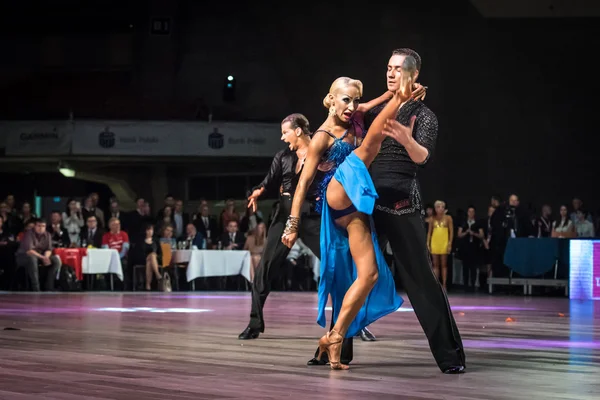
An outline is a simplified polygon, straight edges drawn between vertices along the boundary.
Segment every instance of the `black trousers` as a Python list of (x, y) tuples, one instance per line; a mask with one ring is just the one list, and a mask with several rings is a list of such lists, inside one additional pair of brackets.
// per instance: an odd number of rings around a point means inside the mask
[[(281, 237), (283, 233), (287, 219), (290, 214), (292, 200), (291, 196), (281, 196), (279, 207), (268, 231), (267, 240), (260, 262), (255, 271), (252, 289), (252, 307), (249, 326), (264, 332), (265, 326), (263, 314), (263, 309), (273, 283), (277, 281), (285, 272), (285, 263), (290, 249), (281, 242)], [(307, 202), (302, 214), (298, 236), (320, 260), (320, 228), (321, 220), (320, 215), (310, 210)], [(342, 351), (342, 360), (349, 362), (352, 358), (352, 339), (346, 339), (343, 344)]]
[(431, 351), (438, 365), (442, 371), (452, 366), (465, 365), (465, 357), (461, 338), (451, 311), (447, 297), (443, 289), (433, 273), (426, 243), (426, 234), (422, 217), (416, 213), (404, 215), (395, 215), (375, 210), (374, 215), (375, 227), (379, 236), (380, 245), (385, 247), (389, 240), (397, 265), (397, 272), (418, 319), (427, 337)]
[(478, 277), (478, 267), (480, 263), (478, 257), (478, 248), (467, 247), (464, 249), (464, 253), (462, 261), (463, 269), (462, 267), (463, 280), (463, 284), (465, 288), (470, 287), (475, 287), (475, 283)]

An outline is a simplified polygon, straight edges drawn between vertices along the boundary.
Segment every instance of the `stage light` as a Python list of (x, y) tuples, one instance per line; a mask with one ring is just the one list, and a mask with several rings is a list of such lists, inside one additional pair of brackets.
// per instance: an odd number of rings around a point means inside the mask
[(58, 169), (61, 174), (66, 177), (71, 178), (75, 177), (76, 173), (76, 171), (68, 166), (68, 165), (62, 162), (59, 162)]
[(231, 75), (228, 75), (225, 80), (225, 84), (223, 90), (223, 100), (226, 102), (234, 102), (235, 100), (235, 92), (236, 82), (235, 78)]
[(74, 170), (67, 168), (60, 168), (59, 171), (63, 176), (68, 177), (70, 178), (75, 177), (76, 173)]

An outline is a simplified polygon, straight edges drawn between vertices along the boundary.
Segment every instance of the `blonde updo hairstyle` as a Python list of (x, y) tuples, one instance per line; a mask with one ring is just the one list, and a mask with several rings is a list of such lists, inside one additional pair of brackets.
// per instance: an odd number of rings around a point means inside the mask
[(437, 211), (436, 210), (438, 206), (443, 206), (444, 210), (443, 214), (445, 215), (447, 212), (446, 204), (445, 201), (440, 200), (436, 200), (434, 204), (434, 215), (437, 215)]
[(329, 109), (333, 105), (332, 101), (332, 97), (344, 88), (349, 86), (353, 86), (358, 90), (360, 98), (362, 97), (363, 91), (363, 85), (361, 81), (347, 77), (338, 77), (332, 84), (328, 93), (323, 100), (323, 104), (325, 108)]

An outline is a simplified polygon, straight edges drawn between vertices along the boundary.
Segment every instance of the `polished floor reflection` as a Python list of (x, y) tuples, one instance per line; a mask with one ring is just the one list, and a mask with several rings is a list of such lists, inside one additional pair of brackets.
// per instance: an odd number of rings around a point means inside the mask
[(273, 293), (269, 299), (265, 311), (267, 330), (258, 340), (240, 341), (236, 337), (247, 325), (250, 300), (248, 293), (196, 293), (147, 294), (78, 293), (70, 294), (0, 294), (0, 399), (303, 399), (533, 399), (599, 399), (600, 392), (600, 302), (576, 302), (561, 298), (480, 296), (450, 296), (450, 301), (466, 347), (468, 370), (463, 376), (445, 376), (437, 369), (417, 320), (407, 301), (399, 311), (374, 324), (370, 330), (379, 337), (377, 342), (354, 341), (354, 361), (350, 371), (331, 371), (326, 367), (306, 367), (306, 361), (311, 357), (323, 329), (315, 324), (317, 297), (314, 293)]

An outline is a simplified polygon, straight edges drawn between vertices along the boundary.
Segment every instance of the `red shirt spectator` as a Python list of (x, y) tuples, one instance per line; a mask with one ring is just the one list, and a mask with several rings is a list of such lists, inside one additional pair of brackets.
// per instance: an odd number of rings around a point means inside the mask
[(116, 233), (109, 232), (105, 233), (102, 238), (102, 246), (110, 249), (114, 249), (121, 254), (125, 243), (129, 243), (129, 239), (128, 234), (124, 231), (120, 231)]

